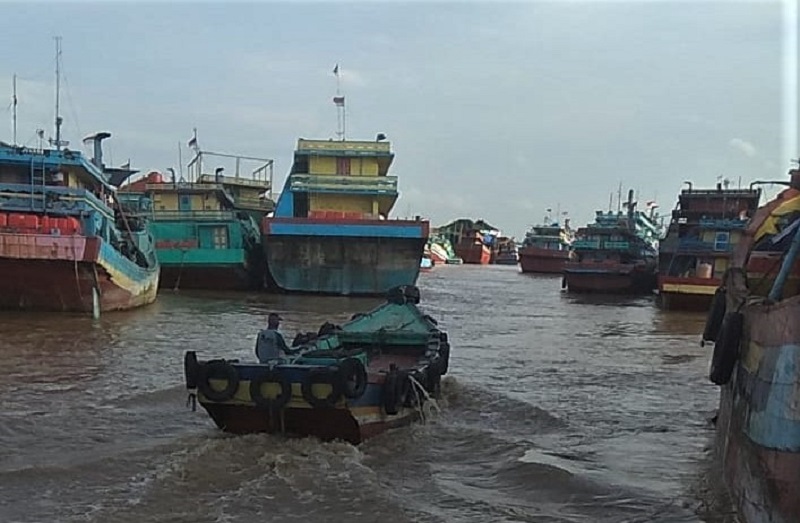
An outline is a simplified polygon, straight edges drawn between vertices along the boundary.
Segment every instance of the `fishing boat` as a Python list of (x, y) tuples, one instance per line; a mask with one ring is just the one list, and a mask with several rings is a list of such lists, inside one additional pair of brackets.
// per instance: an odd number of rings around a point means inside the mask
[(761, 193), (759, 188), (737, 189), (728, 188), (728, 181), (717, 183), (716, 189), (695, 189), (689, 181), (688, 188), (682, 190), (676, 207), (673, 211), (666, 237), (659, 244), (659, 268), (658, 283), (659, 303), (664, 309), (696, 310), (707, 311), (723, 274), (727, 268), (729, 258), (749, 219), (757, 208)]
[(460, 264), (464, 261), (457, 257), (450, 241), (446, 237), (434, 231), (428, 241), (426, 248), (430, 253), (431, 258), (434, 264)]
[(390, 290), (386, 303), (365, 314), (358, 314), (339, 327), (326, 322), (317, 335), (298, 335), (292, 356), (266, 363), (247, 363), (220, 359), (199, 361), (194, 351), (187, 352), (185, 359), (186, 384), (192, 399), (196, 399), (221, 430), (237, 434), (263, 432), (316, 437), (326, 440), (339, 439), (357, 444), (390, 428), (406, 425), (424, 416), (432, 398), (438, 397), (441, 377), (448, 372), (450, 347), (446, 333), (439, 329), (435, 320), (419, 309), (419, 290), (411, 285)]
[(502, 236), (498, 236), (493, 249), (491, 263), (501, 265), (517, 265), (519, 261), (518, 254), (518, 250), (516, 242), (513, 238)]
[(437, 228), (437, 234), (449, 241), (453, 248), (456, 259), (448, 259), (447, 263), (458, 263), (457, 259), (461, 259), (461, 263), (486, 265), (491, 262), (493, 249), (499, 230), (482, 220), (475, 221), (465, 218), (460, 218)]
[(716, 425), (715, 453), (720, 462), (723, 480), (736, 503), (741, 520), (746, 523), (788, 523), (800, 521), (800, 405), (796, 397), (800, 380), (800, 321), (800, 264), (796, 258), (800, 249), (800, 169), (792, 169), (790, 185), (774, 199), (757, 210), (735, 248), (708, 315), (704, 338), (714, 342), (710, 373), (710, 380), (722, 388)]
[(110, 133), (99, 133), (88, 138), (94, 145), (94, 156), (90, 161), (82, 153), (65, 148), (60, 136), (61, 117), (57, 117), (55, 147), (51, 149), (34, 149), (0, 142), (0, 278), (0, 308), (74, 312), (91, 312), (96, 316), (105, 311), (133, 308), (151, 303), (156, 299), (160, 268), (146, 222), (126, 212), (120, 204), (115, 187), (108, 182), (108, 174), (103, 162), (101, 142)]
[[(162, 267), (161, 286), (172, 289), (256, 290), (263, 288), (265, 265), (259, 225), (255, 217), (264, 217), (271, 200), (263, 195), (270, 185), (272, 160), (267, 159), (205, 152), (196, 149), (195, 156), (188, 166), (188, 179), (176, 178), (173, 169), (170, 180), (165, 180), (163, 173), (155, 172), (120, 189), (124, 198), (138, 206), (140, 213), (147, 217), (150, 230), (155, 239), (156, 253)], [(218, 156), (235, 160), (236, 170), (234, 176), (225, 176), (221, 167), (216, 168), (213, 175), (203, 173), (203, 158)], [(259, 162), (249, 176), (242, 176), (239, 170), (241, 164), (247, 160)], [(135, 202), (140, 198), (153, 204), (144, 208)]]
[(16, 81), (13, 98), (13, 144), (0, 142), (0, 308), (73, 312), (90, 312), (96, 317), (105, 311), (128, 309), (148, 304), (156, 299), (160, 268), (154, 252), (153, 241), (143, 221), (127, 214), (118, 199), (116, 188), (110, 181), (131, 176), (130, 162), (121, 168), (107, 167), (103, 162), (102, 141), (110, 137), (110, 133), (100, 132), (83, 140), (93, 146), (93, 157), (89, 160), (83, 153), (66, 148), (70, 143), (62, 139), (63, 120), (59, 110), (60, 90), (61, 37), (56, 37), (55, 136), (47, 140), (51, 148), (45, 148), (44, 130), (38, 130), (39, 145), (35, 148), (19, 146), (16, 140)]
[(546, 218), (543, 225), (533, 226), (527, 233), (518, 254), (522, 273), (539, 273), (562, 274), (565, 263), (571, 259), (571, 247), (574, 240), (574, 232), (569, 225), (569, 219), (565, 219), (563, 225)]
[(274, 215), (265, 217), (262, 223), (262, 235), (267, 267), (267, 281), (270, 288), (286, 292), (344, 295), (381, 295), (397, 285), (414, 285), (418, 277), (423, 250), (428, 239), (429, 223), (418, 217), (412, 220), (389, 219), (389, 214), (399, 196), (397, 177), (387, 174), (394, 157), (390, 144), (381, 133), (376, 141), (298, 139), (293, 165), (278, 199)]
[(636, 210), (632, 189), (629, 194), (625, 212), (597, 211), (595, 222), (578, 230), (573, 245), (576, 260), (566, 262), (564, 266), (564, 284), (570, 292), (588, 292), (629, 294), (650, 293), (656, 288), (657, 278), (658, 242), (661, 235), (660, 228), (657, 224), (654, 209), (647, 213)]

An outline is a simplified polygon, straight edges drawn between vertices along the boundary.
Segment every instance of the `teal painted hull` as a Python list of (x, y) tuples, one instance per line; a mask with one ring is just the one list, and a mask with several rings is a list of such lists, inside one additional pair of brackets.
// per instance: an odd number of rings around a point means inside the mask
[(161, 287), (175, 289), (227, 290), (257, 290), (263, 288), (265, 266), (262, 248), (258, 240), (258, 235), (239, 220), (156, 220), (149, 226), (156, 243), (156, 254), (162, 266)]

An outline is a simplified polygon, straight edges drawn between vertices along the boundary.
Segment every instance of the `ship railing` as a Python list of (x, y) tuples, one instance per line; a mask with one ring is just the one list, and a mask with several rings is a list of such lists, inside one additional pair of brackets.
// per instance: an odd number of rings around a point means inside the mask
[(185, 220), (208, 221), (228, 221), (236, 219), (236, 214), (231, 211), (218, 211), (214, 210), (194, 211), (173, 211), (155, 210), (150, 213), (150, 218), (155, 221), (172, 221)]
[[(187, 166), (189, 181), (213, 180), (223, 184), (254, 185), (263, 187), (269, 198), (273, 198), (272, 190), (273, 186), (273, 170), (274, 160), (265, 158), (197, 150), (194, 157)], [(220, 160), (214, 168), (227, 168), (232, 162), (234, 175), (219, 175), (204, 173), (204, 164), (210, 159)], [(247, 173), (243, 172), (243, 164), (255, 167)]]
[(731, 244), (726, 242), (718, 245), (726, 247), (723, 249), (716, 249), (714, 241), (706, 241), (696, 238), (683, 238), (678, 243), (678, 251), (699, 251), (703, 252), (720, 251), (726, 251), (730, 249)]
[(326, 175), (292, 174), (290, 178), (290, 190), (295, 191), (345, 192), (363, 192), (396, 195), (398, 183), (396, 176), (348, 176)]
[(722, 229), (742, 229), (746, 227), (748, 220), (730, 219), (700, 219), (699, 222), (700, 227)]
[(600, 240), (576, 240), (573, 244), (573, 248), (580, 249), (600, 249)]
[(113, 213), (109, 206), (89, 190), (81, 188), (46, 185), (0, 183), (0, 207), (5, 211), (63, 214), (76, 214), (94, 210), (110, 217)]

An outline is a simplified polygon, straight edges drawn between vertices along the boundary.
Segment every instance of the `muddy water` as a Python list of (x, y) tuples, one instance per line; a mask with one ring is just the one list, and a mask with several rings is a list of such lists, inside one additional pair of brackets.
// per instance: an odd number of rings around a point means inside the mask
[(717, 389), (706, 381), (707, 353), (698, 344), (703, 316), (660, 312), (648, 298), (614, 299), (563, 295), (558, 278), (522, 275), (513, 267), (445, 267), (420, 276), (423, 304), (449, 333), (453, 347), (450, 373), (443, 384), (442, 412), (429, 423), (393, 431), (358, 446), (261, 435), (233, 437), (218, 432), (204, 413), (187, 410), (182, 382), (182, 352), (192, 348), (204, 356), (252, 358), (254, 336), (269, 311), (278, 310), (286, 319), (283, 329), (289, 338), (298, 330), (314, 330), (327, 319), (339, 321), (376, 304), (376, 300), (227, 294), (164, 293), (154, 306), (132, 312), (107, 315), (97, 321), (75, 316), (2, 314), (0, 325), (3, 370), (0, 374), (0, 522), (249, 522), (253, 521), (366, 522), (562, 522), (729, 521), (724, 504), (708, 501), (710, 418), (717, 399)]

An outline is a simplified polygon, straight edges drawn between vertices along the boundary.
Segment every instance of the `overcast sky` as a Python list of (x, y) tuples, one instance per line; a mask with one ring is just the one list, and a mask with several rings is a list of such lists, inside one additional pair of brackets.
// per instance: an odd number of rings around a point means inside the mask
[[(282, 184), (298, 137), (328, 139), (336, 134), (334, 65), (340, 64), (342, 88), (347, 101), (347, 138), (372, 140), (381, 131), (392, 141), (401, 193), (394, 215), (421, 214), (437, 225), (458, 217), (482, 218), (518, 238), (550, 208), (569, 212), (574, 225), (582, 225), (609, 202), (619, 185), (640, 191), (640, 202), (656, 199), (665, 213), (672, 208), (684, 180), (711, 187), (721, 174), (743, 185), (755, 179), (784, 178), (792, 157), (798, 157), (796, 2), (673, 2), (644, 0), (627, 2), (299, 3), (52, 3), (4, 5), (0, 25), (0, 83), (11, 97), (11, 76), (18, 73), (18, 142), (33, 145), (37, 126), (52, 132), (55, 34), (63, 37), (65, 137), (76, 147), (82, 137), (98, 130), (112, 131), (105, 159), (118, 166), (130, 158), (133, 166), (145, 171), (176, 166), (178, 142), (185, 144), (196, 126), (201, 148), (275, 158), (277, 180)], [(10, 110), (3, 104), (9, 124), (0, 128), (0, 140), (11, 141)]]

